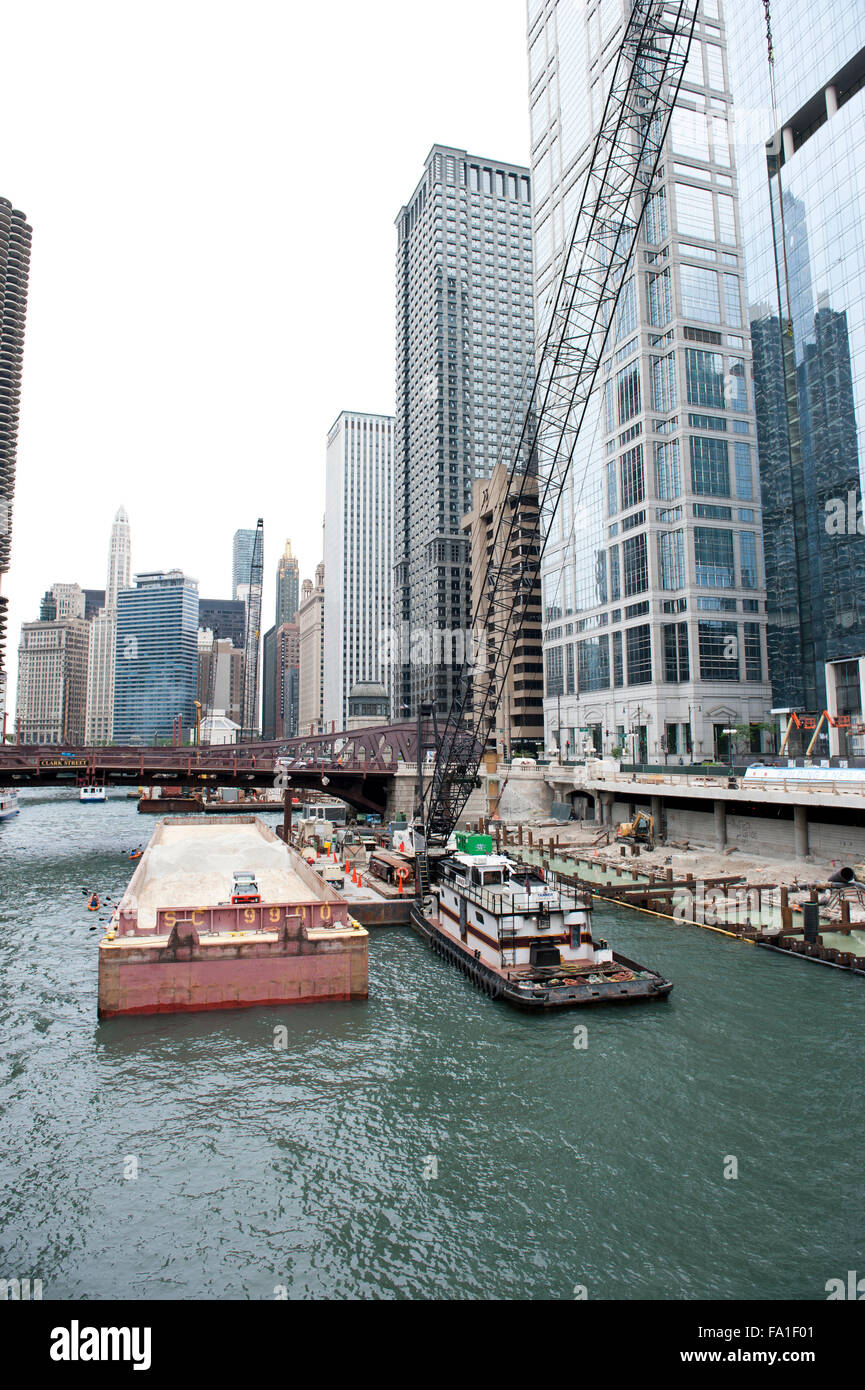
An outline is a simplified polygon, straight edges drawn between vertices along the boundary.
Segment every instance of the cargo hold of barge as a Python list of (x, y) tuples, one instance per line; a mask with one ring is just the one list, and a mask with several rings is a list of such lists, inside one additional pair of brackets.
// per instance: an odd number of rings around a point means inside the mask
[[(159, 823), (99, 945), (98, 1017), (250, 1007), (255, 1005), (366, 999), (368, 991), (368, 933), (350, 917), (348, 904), (256, 817), (239, 815), (214, 822), (167, 818)], [(233, 879), (239, 870), (255, 876), (260, 901), (231, 904)]]

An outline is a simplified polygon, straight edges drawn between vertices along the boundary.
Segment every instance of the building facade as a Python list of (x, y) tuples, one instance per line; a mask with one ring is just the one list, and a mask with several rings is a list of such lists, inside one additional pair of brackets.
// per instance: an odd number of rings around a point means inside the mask
[(341, 412), (327, 436), (324, 561), (329, 583), (325, 592), (324, 719), (339, 729), (347, 727), (349, 693), (357, 680), (376, 679), (390, 687), (391, 674), (390, 657), (391, 600), (393, 579), (393, 417), (354, 412)]
[[(107, 584), (103, 605), (89, 621), (89, 637), (86, 741), (88, 745), (109, 744), (113, 737), (114, 679), (118, 592), (130, 587), (131, 565), (130, 528), (126, 511), (122, 506), (116, 513), (111, 530)], [(84, 616), (87, 617), (86, 590)]]
[(287, 539), (284, 553), (278, 562), (276, 584), (275, 627), (279, 627), (285, 623), (290, 623), (295, 620), (299, 604), (299, 563), (292, 553), (291, 541)]
[(229, 639), (215, 638), (211, 630), (198, 628), (198, 668), (197, 697), (205, 716), (225, 716), (239, 726), (243, 695), (243, 652), (234, 647)]
[(483, 639), (472, 653), (481, 690), (486, 686), (481, 669), (493, 664), (495, 641), (483, 623), (485, 583), (488, 563), (505, 564), (512, 574), (523, 576), (532, 571), (535, 577), (520, 634), (515, 643), (510, 670), (504, 682), (494, 727), (497, 752), (508, 757), (512, 751), (536, 753), (538, 746), (543, 749), (543, 664), (539, 554), (537, 527), (539, 507), (537, 474), (531, 471), (514, 484), (508, 465), (498, 464), (489, 479), (476, 479), (473, 488), (473, 506), (463, 519), (463, 529), (468, 537), (472, 584), (471, 596), (474, 621)]
[(232, 549), (232, 599), (237, 600), (246, 596), (248, 592), (256, 535), (255, 529), (239, 529), (234, 533)]
[(16, 737), (19, 742), (32, 744), (81, 745), (85, 740), (87, 685), (88, 627), (83, 617), (71, 616), (22, 624), (18, 656), (18, 679), (16, 699)]
[(525, 167), (469, 155), (466, 151), (436, 144), (427, 158), (422, 179), (397, 217), (395, 495), (393, 623), (398, 634), (397, 675), (392, 691), (392, 715), (414, 714), (418, 700), (434, 700), (442, 714), (448, 711), (459, 670), (448, 633), (465, 633), (471, 623), (468, 542), (460, 527), (463, 514), (471, 507), (473, 481), (489, 474), (508, 446), (512, 421), (521, 419), (534, 350), (530, 181)]
[(325, 568), (323, 562), (316, 567), (314, 584), (309, 578), (303, 582), (298, 617), (298, 656), (299, 676), (298, 699), (298, 734), (324, 732)]
[(198, 664), (198, 582), (175, 570), (135, 575), (135, 587), (119, 591), (115, 653), (114, 742), (118, 744), (148, 744), (171, 739), (175, 721), (180, 716), (185, 734), (195, 725)]
[(211, 631), (215, 639), (228, 639), (237, 650), (243, 651), (245, 639), (245, 602), (241, 599), (209, 599), (201, 598), (199, 605), (199, 624), (201, 628)]
[(19, 413), (30, 255), (32, 232), (23, 213), (13, 208), (8, 200), (0, 197), (0, 738), (5, 728), (6, 716), (6, 682), (5, 651), (8, 601), (2, 591), (10, 560)]
[[(865, 524), (862, 503), (865, 462), (865, 234), (861, 212), (865, 172), (865, 9), (861, 4), (839, 5), (829, 0), (772, 0), (773, 86), (770, 77), (764, 15), (739, 6), (728, 45), (737, 113), (736, 130), (750, 329), (753, 343), (759, 456), (766, 541), (769, 656), (775, 706), (852, 716), (851, 729), (862, 722), (864, 690), (859, 670), (865, 647)], [(863, 732), (833, 733), (814, 752), (865, 752)]]
[[(546, 744), (576, 753), (621, 751), (622, 757), (639, 762), (726, 757), (734, 727), (744, 731), (746, 747), (760, 748), (771, 700), (767, 677), (765, 597), (750, 343), (745, 313), (724, 15), (720, 0), (703, 0), (681, 91), (607, 342), (597, 389), (591, 398), (558, 509), (545, 518), (546, 549), (543, 567)], [(528, 35), (537, 324), (540, 344), (605, 101), (604, 69), (619, 45), (630, 6), (622, 0), (528, 0)]]

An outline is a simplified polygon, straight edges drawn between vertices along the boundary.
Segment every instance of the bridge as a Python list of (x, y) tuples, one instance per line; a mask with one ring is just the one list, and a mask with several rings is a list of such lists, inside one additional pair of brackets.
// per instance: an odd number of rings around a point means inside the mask
[[(403, 723), (272, 741), (210, 746), (106, 746), (96, 747), (19, 744), (0, 747), (0, 785), (15, 787), (71, 786), (91, 781), (120, 786), (175, 784), (206, 787), (283, 787), (289, 795), (296, 791), (328, 792), (362, 812), (385, 815), (393, 808), (396, 778), (416, 778), (417, 724)], [(423, 748), (433, 747), (431, 726), (421, 732)]]

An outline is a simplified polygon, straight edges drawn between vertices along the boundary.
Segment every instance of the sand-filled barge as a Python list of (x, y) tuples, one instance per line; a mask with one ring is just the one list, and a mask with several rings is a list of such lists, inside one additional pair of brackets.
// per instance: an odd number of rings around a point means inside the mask
[[(367, 998), (368, 988), (368, 933), (350, 917), (348, 904), (262, 822), (251, 815), (239, 815), (214, 822), (167, 818), (159, 823), (99, 945), (98, 1013), (101, 1018), (133, 1014), (164, 1013)], [(254, 891), (235, 892), (241, 877), (254, 880)]]

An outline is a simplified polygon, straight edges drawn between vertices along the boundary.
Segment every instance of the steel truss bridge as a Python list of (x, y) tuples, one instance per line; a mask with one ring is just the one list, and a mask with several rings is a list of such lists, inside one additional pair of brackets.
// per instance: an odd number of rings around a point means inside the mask
[[(280, 787), (290, 796), (297, 791), (328, 792), (361, 811), (385, 814), (394, 777), (401, 771), (413, 771), (417, 760), (418, 730), (412, 722), (272, 741), (200, 747), (168, 746), (106, 746), (10, 745), (0, 748), (0, 784), (12, 787), (44, 787), (77, 785), (92, 782), (121, 786), (180, 784), (195, 787)], [(435, 747), (431, 727), (421, 733), (422, 748)]]

